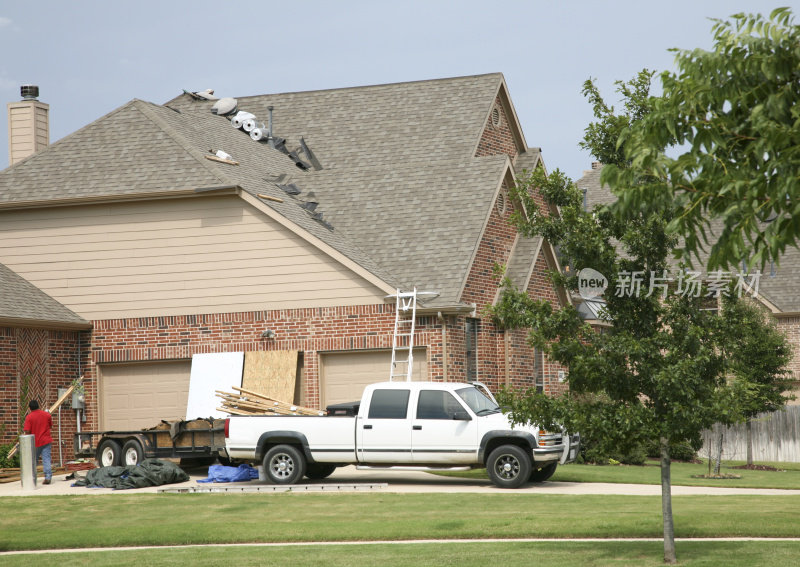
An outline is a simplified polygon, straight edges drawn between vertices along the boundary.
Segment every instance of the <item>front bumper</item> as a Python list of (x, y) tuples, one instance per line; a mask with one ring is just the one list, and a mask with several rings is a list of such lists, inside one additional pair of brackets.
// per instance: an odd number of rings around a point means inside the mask
[(552, 462), (557, 462), (561, 464), (570, 463), (575, 461), (580, 449), (580, 434), (574, 434), (570, 435), (566, 433), (558, 436), (557, 441), (551, 433), (542, 439), (544, 444), (533, 449), (533, 459), (535, 464), (548, 464)]

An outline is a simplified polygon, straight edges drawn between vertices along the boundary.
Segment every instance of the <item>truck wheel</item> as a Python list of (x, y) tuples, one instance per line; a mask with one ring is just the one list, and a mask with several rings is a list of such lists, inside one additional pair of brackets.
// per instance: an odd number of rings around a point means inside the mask
[(487, 461), (487, 470), (490, 480), (499, 488), (518, 488), (528, 481), (531, 474), (532, 465), (531, 458), (523, 449), (514, 445), (503, 445), (492, 451)]
[(305, 474), (306, 464), (304, 457), (298, 449), (290, 445), (277, 445), (269, 450), (264, 458), (263, 464), (266, 474), (270, 481), (276, 484), (293, 484), (300, 480)]
[(120, 464), (121, 454), (121, 449), (120, 445), (116, 440), (110, 439), (105, 439), (100, 444), (96, 452), (96, 459), (101, 467), (113, 466), (117, 466)]
[(548, 464), (537, 470), (533, 470), (530, 475), (530, 482), (543, 482), (549, 479), (555, 472), (557, 467), (557, 462), (552, 463)]
[(135, 439), (131, 439), (126, 441), (122, 448), (122, 466), (135, 466), (141, 463), (143, 459), (143, 450), (140, 442)]
[(328, 477), (335, 471), (336, 467), (335, 465), (323, 464), (313, 463), (315, 464), (308, 464), (305, 476), (312, 480), (320, 480)]

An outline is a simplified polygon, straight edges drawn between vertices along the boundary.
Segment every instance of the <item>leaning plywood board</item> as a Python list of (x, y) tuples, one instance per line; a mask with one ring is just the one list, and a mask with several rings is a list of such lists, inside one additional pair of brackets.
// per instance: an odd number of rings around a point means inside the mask
[(293, 404), (297, 369), (298, 351), (250, 351), (245, 353), (244, 370), (241, 387), (266, 396), (273, 399)]
[(206, 353), (193, 355), (186, 415), (186, 420), (212, 417), (223, 418), (228, 416), (224, 413), (218, 410), (215, 391), (222, 388), (230, 388), (241, 385), (244, 356), (243, 351), (233, 353)]

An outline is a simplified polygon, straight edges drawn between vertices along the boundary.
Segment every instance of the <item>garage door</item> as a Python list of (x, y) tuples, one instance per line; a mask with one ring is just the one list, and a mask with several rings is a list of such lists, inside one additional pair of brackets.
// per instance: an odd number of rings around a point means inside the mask
[[(339, 353), (321, 354), (321, 383), (322, 407), (332, 404), (355, 401), (360, 399), (366, 385), (378, 382), (388, 381), (391, 362), (391, 350), (381, 351)], [(428, 380), (426, 348), (414, 348), (414, 366), (412, 379), (416, 381)]]
[(102, 430), (134, 430), (155, 426), (162, 420), (171, 420), (184, 419), (187, 406), (191, 361), (186, 361), (116, 365), (101, 365), (100, 371)]

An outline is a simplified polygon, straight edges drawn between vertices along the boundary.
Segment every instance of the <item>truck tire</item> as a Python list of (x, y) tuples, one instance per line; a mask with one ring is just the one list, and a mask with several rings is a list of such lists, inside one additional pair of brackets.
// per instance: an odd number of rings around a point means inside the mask
[(543, 482), (549, 479), (553, 475), (556, 470), (558, 463), (554, 462), (541, 467), (542, 468), (532, 470), (529, 481), (534, 482)]
[(307, 469), (305, 475), (308, 478), (312, 480), (320, 480), (328, 477), (336, 470), (336, 465), (313, 463), (307, 465)]
[(99, 445), (96, 454), (96, 459), (101, 467), (112, 466), (119, 466), (122, 452), (120, 445), (116, 440), (110, 439), (104, 439)]
[(141, 463), (143, 459), (143, 449), (141, 443), (135, 439), (130, 439), (122, 446), (122, 451), (121, 464), (124, 466), (135, 466)]
[(302, 478), (306, 472), (306, 462), (304, 457), (300, 451), (295, 447), (291, 445), (277, 445), (269, 450), (265, 456), (263, 462), (264, 469), (267, 476), (270, 481), (275, 484), (294, 484)]
[(490, 479), (497, 487), (510, 489), (518, 488), (527, 482), (531, 474), (532, 466), (532, 458), (526, 451), (515, 445), (502, 445), (491, 452), (486, 464), (486, 468)]

